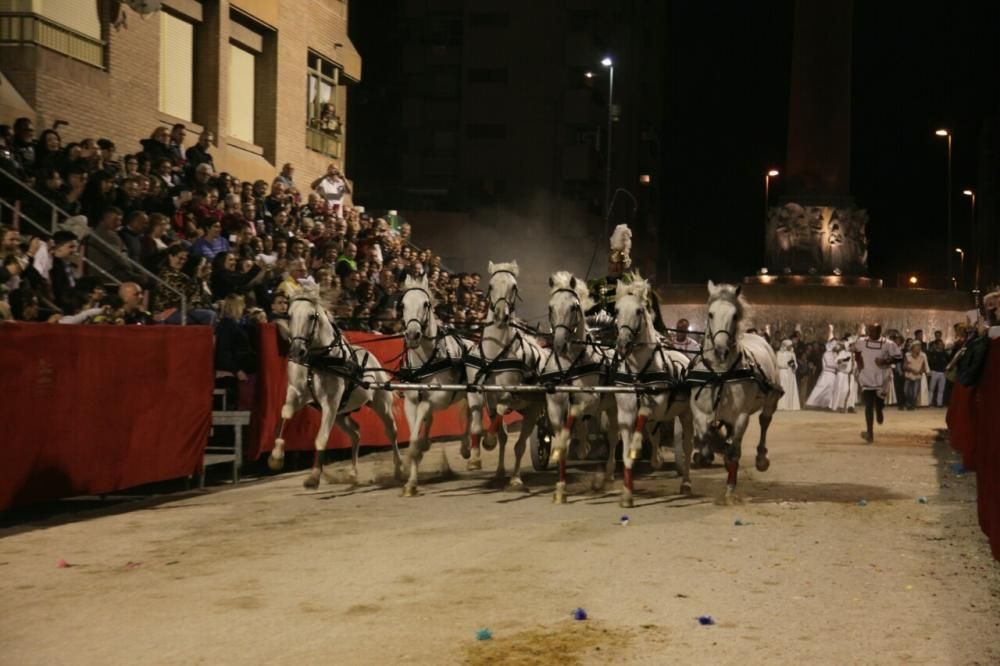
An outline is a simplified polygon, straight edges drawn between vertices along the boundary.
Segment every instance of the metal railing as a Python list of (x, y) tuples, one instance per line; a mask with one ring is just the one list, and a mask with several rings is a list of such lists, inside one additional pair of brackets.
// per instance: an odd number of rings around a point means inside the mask
[(47, 48), (98, 68), (104, 68), (106, 42), (84, 34), (50, 20), (38, 14), (22, 12), (2, 12), (0, 16), (0, 44), (33, 44)]
[[(95, 241), (107, 253), (126, 267), (149, 279), (158, 288), (167, 290), (180, 298), (181, 325), (187, 325), (188, 302), (184, 292), (168, 284), (141, 264), (137, 262), (103, 239), (90, 231), (88, 226), (87, 242), (88, 246)], [(0, 177), (5, 178), (18, 187), (21, 192), (31, 195), (47, 206), (51, 212), (50, 221), (50, 228), (47, 232), (44, 227), (26, 216), (10, 203), (0, 198), (4, 208), (10, 209), (16, 213), (18, 218), (26, 220), (42, 233), (50, 235), (59, 229), (60, 215), (65, 219), (74, 217), (6, 169), (0, 168)], [(114, 283), (120, 285), (121, 281), (110, 275), (104, 270), (82, 255), (88, 267), (94, 267), (105, 276), (111, 278)]]

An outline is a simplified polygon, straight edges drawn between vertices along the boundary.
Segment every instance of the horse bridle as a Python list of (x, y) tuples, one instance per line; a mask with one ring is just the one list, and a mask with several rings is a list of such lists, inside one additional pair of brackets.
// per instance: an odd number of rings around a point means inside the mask
[[(640, 309), (639, 320), (635, 328), (626, 324), (621, 325), (617, 327), (619, 331), (623, 329), (627, 331), (631, 334), (631, 338), (627, 346), (627, 349), (631, 349), (635, 346), (643, 320), (648, 315), (644, 304)], [(641, 304), (643, 299), (636, 298)]]
[(411, 287), (404, 290), (400, 296), (400, 303), (401, 305), (406, 294), (412, 291), (418, 291), (423, 293), (427, 298), (427, 306), (423, 318), (419, 319), (414, 317), (404, 321), (403, 326), (404, 332), (411, 322), (415, 322), (420, 328), (421, 334), (426, 335), (426, 329), (433, 311), (430, 306), (433, 301), (430, 293), (425, 289), (421, 287)]
[(492, 283), (487, 291), (486, 297), (489, 310), (495, 314), (495, 307), (502, 303), (507, 303), (509, 310), (509, 316), (514, 314), (516, 307), (516, 303), (520, 298), (517, 283), (517, 276), (511, 270), (497, 270), (491, 274), (491, 283), (494, 276), (505, 273), (510, 275), (514, 279), (513, 292), (513, 297), (509, 299), (505, 296), (493, 301), (491, 294), (492, 292)]
[(328, 351), (338, 344), (341, 339), (341, 331), (333, 319), (328, 316), (327, 318), (334, 332), (334, 340), (328, 347), (322, 348), (313, 348), (312, 343), (315, 336), (320, 316), (320, 306), (310, 298), (298, 297), (291, 300), (289, 306), (298, 301), (309, 302), (313, 307), (313, 311), (309, 316), (308, 335), (303, 335), (293, 336), (290, 341), (294, 343), (297, 340), (303, 340), (307, 353), (314, 352)]
[(551, 292), (550, 297), (560, 293), (567, 293), (571, 295), (576, 302), (574, 310), (574, 316), (571, 325), (563, 324), (556, 324), (553, 322), (551, 308), (549, 314), (549, 323), (553, 334), (560, 328), (565, 329), (571, 336), (580, 324), (580, 318), (582, 315), (582, 310), (580, 298), (576, 291), (570, 288), (562, 287)]

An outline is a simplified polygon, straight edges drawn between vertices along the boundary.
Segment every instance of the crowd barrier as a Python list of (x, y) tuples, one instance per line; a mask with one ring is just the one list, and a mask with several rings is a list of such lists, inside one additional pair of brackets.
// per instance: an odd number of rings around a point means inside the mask
[[(277, 328), (272, 324), (261, 324), (258, 329), (258, 370), (255, 387), (249, 440), (245, 454), (251, 460), (272, 449), (285, 397), (287, 378), (287, 360), (279, 351)], [(286, 451), (311, 451), (315, 449), (314, 441), (319, 428), (320, 411), (303, 407), (285, 427)], [(353, 343), (362, 346), (376, 357), (384, 367), (398, 371), (403, 347), (402, 338), (355, 332), (345, 332), (345, 337)], [(446, 410), (435, 413), (431, 433), (431, 437), (456, 437), (465, 432), (467, 420), (463, 410), (456, 405)], [(354, 415), (361, 428), (361, 441), (364, 446), (390, 446), (381, 422), (366, 406)], [(401, 443), (408, 442), (410, 436), (401, 398), (394, 400), (394, 412), (397, 429), (397, 440)], [(334, 427), (328, 441), (328, 448), (350, 448), (350, 442), (340, 430)], [(505, 421), (518, 420), (517, 415), (510, 415)]]
[(992, 340), (985, 368), (979, 383), (972, 387), (965, 387), (957, 383), (953, 386), (947, 417), (951, 446), (962, 454), (964, 467), (977, 473), (977, 501), (979, 522), (990, 541), (994, 557), (1000, 561), (1000, 339)]
[(187, 476), (199, 469), (211, 425), (213, 374), (213, 331), (203, 327), (125, 327), (6, 323), (0, 327), (0, 509), (32, 502), (82, 494), (104, 494), (147, 483)]

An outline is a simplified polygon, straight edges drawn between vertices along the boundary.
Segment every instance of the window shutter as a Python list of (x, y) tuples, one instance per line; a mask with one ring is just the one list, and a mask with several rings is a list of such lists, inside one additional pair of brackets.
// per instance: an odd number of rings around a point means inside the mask
[(234, 44), (230, 44), (229, 91), (228, 107), (229, 119), (229, 135), (250, 143), (255, 143), (254, 136), (255, 88), (254, 84), (255, 76), (255, 55)]
[(186, 121), (192, 121), (193, 93), (194, 25), (161, 10), (160, 15), (160, 73), (159, 110)]

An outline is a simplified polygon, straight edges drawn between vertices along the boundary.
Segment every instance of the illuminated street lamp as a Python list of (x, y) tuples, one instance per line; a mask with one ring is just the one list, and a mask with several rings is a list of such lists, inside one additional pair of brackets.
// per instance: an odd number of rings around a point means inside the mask
[(765, 224), (766, 224), (768, 215), (769, 203), (769, 185), (770, 179), (779, 175), (779, 171), (775, 169), (770, 169), (765, 175)]
[[(970, 189), (965, 189), (962, 194), (971, 198), (971, 231), (973, 246), (978, 247), (979, 238), (978, 237), (978, 228), (976, 214), (976, 195), (974, 191)], [(981, 251), (977, 251), (976, 256), (974, 288), (978, 290), (979, 286), (981, 258)]]
[(910, 285), (915, 287), (918, 283), (918, 277), (914, 275), (909, 277), (908, 281)]
[(947, 247), (949, 248), (947, 264), (949, 278), (953, 279), (953, 272), (952, 253), (949, 249), (953, 247), (952, 242), (952, 135), (948, 129), (939, 129), (934, 132), (936, 136), (947, 138)]
[(606, 56), (601, 61), (601, 65), (609, 69), (608, 109), (607, 118), (607, 148), (606, 161), (605, 204), (604, 208), (606, 217), (610, 217), (611, 191), (612, 145), (612, 117), (613, 97), (614, 75), (614, 64), (612, 59)]

